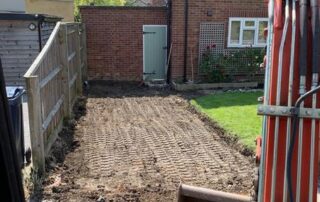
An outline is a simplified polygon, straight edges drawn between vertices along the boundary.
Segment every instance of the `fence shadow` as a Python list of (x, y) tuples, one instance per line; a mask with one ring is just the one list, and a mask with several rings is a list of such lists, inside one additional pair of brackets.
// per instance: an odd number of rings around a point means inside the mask
[(64, 124), (62, 129), (58, 136), (57, 140), (55, 142), (52, 146), (48, 156), (47, 156), (45, 160), (46, 170), (46, 176), (40, 177), (35, 173), (31, 174), (31, 178), (32, 188), (30, 197), (28, 201), (42, 201), (44, 196), (43, 195), (43, 185), (47, 184), (51, 182), (47, 177), (59, 167), (63, 166), (66, 156), (70, 153), (75, 151), (80, 145), (79, 141), (75, 140), (75, 128), (77, 124), (81, 117), (85, 116), (87, 112), (86, 107), (87, 101), (87, 97), (81, 96), (83, 97), (78, 98), (74, 105), (73, 110), (73, 117), (69, 119), (64, 120)]

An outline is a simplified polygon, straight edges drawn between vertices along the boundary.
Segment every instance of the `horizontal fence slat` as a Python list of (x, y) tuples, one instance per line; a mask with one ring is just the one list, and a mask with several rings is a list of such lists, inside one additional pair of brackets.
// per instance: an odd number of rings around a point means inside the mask
[(47, 130), (47, 129), (53, 118), (62, 106), (64, 98), (65, 97), (61, 97), (57, 102), (45, 120), (42, 125), (42, 127), (44, 131)]
[(76, 52), (75, 51), (69, 55), (68, 58), (68, 62), (69, 62), (76, 56)]
[(67, 34), (70, 35), (76, 32), (74, 31), (76, 30), (71, 30), (70, 32), (69, 29)]
[(40, 88), (42, 88), (50, 81), (61, 71), (61, 67), (59, 66), (56, 68), (47, 75), (40, 83)]
[(75, 81), (76, 81), (77, 77), (78, 74), (75, 74), (71, 80), (69, 82), (69, 88), (74, 85)]

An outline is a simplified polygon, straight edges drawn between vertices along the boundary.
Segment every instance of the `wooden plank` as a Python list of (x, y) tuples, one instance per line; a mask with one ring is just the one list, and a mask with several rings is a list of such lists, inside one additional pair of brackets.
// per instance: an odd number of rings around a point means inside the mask
[(10, 32), (6, 32), (4, 31), (0, 32), (0, 37), (2, 37), (15, 38), (17, 37), (22, 38), (22, 36), (27, 36), (30, 37), (31, 35), (34, 40), (38, 35), (38, 33), (36, 32), (30, 32), (24, 31), (22, 30), (18, 32), (19, 31), (15, 30)]
[(76, 30), (68, 30), (67, 36), (68, 35), (70, 35), (76, 32)]
[(84, 65), (82, 68), (82, 77), (83, 81), (86, 81), (87, 79), (87, 50), (86, 33), (86, 29), (85, 24), (82, 23), (81, 26), (82, 30), (81, 31), (81, 42), (83, 49), (82, 51), (83, 53), (81, 58), (82, 62)]
[(22, 63), (26, 63), (31, 64), (28, 62), (31, 62), (29, 61), (33, 59), (30, 58), (7, 58), (2, 60), (5, 62), (3, 62), (4, 64), (17, 62)]
[(41, 104), (40, 96), (39, 79), (37, 76), (26, 77), (27, 90), (28, 98), (29, 118), (30, 122), (30, 135), (32, 151), (32, 155), (33, 165), (35, 169), (40, 175), (44, 174), (45, 170), (45, 161), (44, 148), (44, 144), (41, 120), (41, 112), (40, 108)]
[(62, 71), (62, 75), (63, 89), (63, 93), (65, 97), (64, 102), (64, 115), (65, 117), (69, 117), (71, 116), (71, 112), (70, 101), (69, 83), (68, 78), (69, 80), (68, 54), (67, 39), (66, 35), (67, 29), (65, 24), (61, 25), (59, 36), (60, 44), (60, 50), (59, 48), (62, 58), (61, 57)]
[(20, 49), (25, 50), (34, 50), (38, 52), (39, 52), (39, 45), (37, 44), (23, 45), (11, 44), (13, 45), (7, 44), (9, 45), (0, 45), (0, 50), (22, 50)]
[(14, 58), (19, 58), (20, 56), (21, 55), (32, 56), (32, 54), (34, 55), (39, 53), (38, 50), (39, 49), (32, 49), (30, 48), (24, 49), (20, 48), (22, 49), (0, 49), (0, 55), (5, 56), (5, 55), (9, 55), (13, 57)]
[(35, 41), (19, 40), (12, 40), (8, 41), (2, 41), (0, 47), (2, 46), (6, 47), (4, 46), (11, 45), (39, 45), (38, 42), (39, 41)]
[(46, 118), (43, 122), (42, 127), (43, 131), (46, 131), (53, 118), (60, 109), (62, 107), (64, 98), (63, 95), (56, 103), (55, 105), (50, 112)]
[(8, 68), (4, 69), (5, 74), (15, 76), (17, 76), (17, 74), (21, 74), (23, 76), (26, 70), (27, 70), (27, 66), (26, 66), (22, 68), (21, 67), (19, 68)]
[(79, 24), (77, 24), (76, 27), (76, 34), (74, 36), (76, 37), (75, 41), (76, 51), (77, 56), (76, 59), (77, 77), (77, 84), (76, 82), (77, 88), (77, 95), (82, 95), (82, 78), (81, 59), (80, 42), (81, 44), (80, 34)]
[(29, 54), (24, 54), (23, 56), (23, 54), (18, 57), (15, 55), (4, 55), (0, 56), (3, 57), (1, 58), (5, 60), (6, 59), (18, 59), (16, 58), (23, 59), (29, 59), (30, 61), (30, 58), (35, 58), (37, 57), (37, 53), (31, 53), (28, 55)]
[(9, 63), (5, 64), (6, 71), (7, 70), (16, 70), (14, 69), (19, 70), (21, 68), (27, 68), (30, 66), (26, 63), (21, 63), (17, 62), (19, 63)]
[(77, 72), (76, 74), (74, 74), (72, 78), (69, 82), (69, 88), (71, 88), (75, 83), (78, 77), (78, 76)]
[(18, 36), (20, 35), (16, 36), (4, 35), (0, 35), (0, 41), (13, 41), (17, 40), (32, 41), (37, 41), (38, 37), (37, 39), (37, 36), (22, 36), (24, 35)]
[(56, 68), (47, 75), (40, 83), (40, 88), (42, 88), (50, 81), (61, 71), (61, 67), (59, 66)]
[(56, 128), (49, 137), (46, 143), (45, 148), (46, 148), (45, 151), (45, 155), (49, 155), (50, 150), (52, 146), (56, 140), (60, 131), (62, 130), (63, 124), (63, 119), (57, 124)]
[(68, 57), (68, 62), (70, 62), (76, 55), (76, 51), (72, 52)]

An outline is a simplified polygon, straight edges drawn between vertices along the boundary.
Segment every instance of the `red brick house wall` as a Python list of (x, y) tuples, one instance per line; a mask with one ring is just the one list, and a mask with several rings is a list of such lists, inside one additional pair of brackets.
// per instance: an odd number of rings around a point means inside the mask
[[(267, 4), (262, 0), (211, 0), (195, 1), (189, 0), (189, 13), (188, 46), (187, 69), (187, 79), (191, 79), (191, 47), (193, 50), (193, 63), (195, 71), (194, 72), (196, 75), (198, 67), (199, 40), (200, 22), (225, 22), (225, 32), (227, 36), (229, 17), (267, 17)], [(172, 0), (172, 38), (173, 48), (171, 61), (172, 67), (172, 78), (180, 80), (183, 76), (184, 58), (184, 4), (185, 0)], [(213, 14), (212, 16), (208, 16), (208, 12)]]
[(151, 6), (165, 6), (166, 5), (166, 1), (164, 0), (151, 0)]
[[(148, 25), (167, 24), (166, 14), (166, 7), (103, 7), (85, 6), (80, 8), (82, 19), (87, 28), (88, 68), (88, 73), (89, 79), (128, 80), (142, 80), (143, 68), (143, 44), (142, 25)], [(267, 4), (262, 0), (204, 0), (198, 1), (189, 0), (188, 45), (187, 68), (187, 79), (191, 79), (191, 48), (192, 50), (192, 61), (194, 68), (195, 79), (197, 76), (198, 68), (199, 40), (200, 24), (203, 22), (211, 22), (224, 23), (225, 27), (225, 39), (227, 40), (229, 17), (267, 17)], [(173, 46), (171, 58), (171, 76), (173, 80), (181, 80), (183, 77), (184, 61), (184, 35), (185, 19), (184, 14), (185, 4), (185, 0), (172, 0), (171, 39)]]
[(138, 81), (142, 80), (143, 76), (143, 25), (155, 25), (159, 24), (164, 25), (167, 23), (166, 16), (166, 8), (152, 7), (103, 7), (85, 6), (80, 8), (81, 17), (86, 26), (87, 32), (88, 78), (91, 80), (97, 80), (101, 79), (108, 80), (119, 80)]

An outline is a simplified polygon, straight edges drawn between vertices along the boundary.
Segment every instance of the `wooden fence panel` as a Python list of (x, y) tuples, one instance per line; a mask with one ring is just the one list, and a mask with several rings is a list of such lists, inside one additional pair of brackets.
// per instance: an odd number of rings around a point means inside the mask
[(83, 92), (78, 88), (82, 86), (81, 64), (80, 45), (79, 23), (57, 23), (57, 24), (46, 44), (25, 75), (27, 86), (29, 113), (32, 151), (34, 167), (41, 173), (44, 173), (45, 156), (49, 151), (62, 127), (64, 118), (70, 117), (73, 105), (78, 95)]

